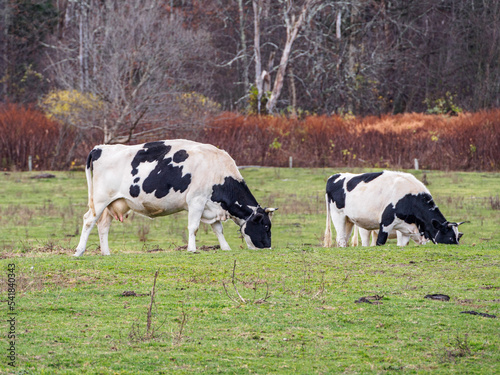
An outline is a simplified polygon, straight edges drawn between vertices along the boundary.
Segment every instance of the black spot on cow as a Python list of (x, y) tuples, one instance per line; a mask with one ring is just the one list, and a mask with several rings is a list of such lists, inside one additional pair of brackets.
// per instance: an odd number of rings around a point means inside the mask
[(271, 222), (268, 215), (262, 207), (258, 207), (257, 211), (249, 218), (244, 229), (245, 234), (250, 237), (255, 247), (260, 248), (271, 248)]
[[(154, 192), (156, 198), (162, 198), (169, 194), (172, 189), (178, 192), (184, 192), (191, 182), (191, 174), (183, 175), (183, 166), (179, 166), (173, 165), (173, 161), (179, 165), (189, 157), (188, 153), (184, 150), (177, 151), (173, 157), (166, 157), (171, 150), (171, 146), (165, 144), (165, 142), (159, 141), (157, 142), (151, 142), (144, 144), (143, 149), (138, 151), (131, 163), (132, 168), (131, 175), (136, 175), (139, 171), (139, 164), (147, 162), (152, 163), (157, 162), (156, 166), (144, 180), (142, 184), (143, 191), (149, 194)], [(132, 197), (137, 197), (141, 191), (138, 185), (131, 185), (129, 190)], [(141, 179), (137, 177), (133, 180), (135, 184)]]
[(98, 148), (94, 148), (88, 155), (86, 165), (87, 169), (90, 169), (94, 161), (98, 160), (100, 157), (102, 153), (102, 149)]
[(189, 156), (187, 152), (184, 150), (180, 150), (176, 152), (173, 157), (173, 161), (176, 163), (181, 163), (185, 161), (188, 157)]
[(242, 219), (246, 219), (253, 213), (253, 209), (248, 206), (257, 207), (258, 204), (244, 181), (239, 181), (229, 176), (224, 179), (224, 184), (213, 185), (213, 189), (211, 199), (214, 202), (220, 203), (223, 209), (228, 211), (231, 215)]
[(345, 208), (345, 201), (346, 195), (343, 186), (345, 178), (338, 180), (340, 174), (337, 174), (330, 177), (327, 182), (326, 188), (326, 192), (328, 196), (329, 202), (335, 202), (338, 209)]
[(191, 174), (188, 173), (183, 176), (183, 166), (174, 166), (172, 163), (172, 158), (165, 158), (167, 159), (160, 160), (155, 167), (144, 181), (142, 185), (143, 191), (149, 194), (154, 192), (156, 198), (162, 198), (169, 194), (171, 189), (178, 192), (184, 192), (188, 187), (191, 182)]
[(384, 173), (382, 172), (378, 172), (376, 173), (365, 173), (354, 177), (350, 179), (347, 183), (347, 189), (349, 192), (353, 190), (359, 183), (363, 182), (367, 183), (375, 179)]
[(151, 163), (155, 161), (163, 160), (168, 153), (171, 149), (171, 146), (167, 145), (161, 141), (151, 142), (144, 144), (143, 149), (139, 150), (135, 156), (131, 163), (132, 169), (131, 174), (135, 176), (138, 172), (138, 166), (142, 163), (147, 162)]
[(140, 187), (137, 185), (131, 185), (129, 191), (130, 195), (135, 198), (139, 196), (140, 192)]

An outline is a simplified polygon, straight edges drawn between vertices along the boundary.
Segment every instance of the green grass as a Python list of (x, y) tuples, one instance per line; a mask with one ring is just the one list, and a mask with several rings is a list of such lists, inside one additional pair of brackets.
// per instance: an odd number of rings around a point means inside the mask
[[(150, 220), (133, 215), (124, 224), (113, 222), (110, 235), (111, 257), (101, 257), (96, 232), (90, 237), (88, 250), (81, 259), (71, 257), (78, 240), (82, 216), (86, 209), (86, 185), (83, 172), (56, 172), (56, 179), (29, 179), (34, 173), (0, 174), (0, 253), (2, 316), (0, 326), (2, 354), (7, 352), (7, 264), (16, 264), (16, 337), (17, 367), (11, 370), (5, 355), (0, 358), (0, 373), (41, 374), (237, 373), (279, 373), (316, 374), (452, 373), (483, 374), (500, 372), (499, 320), (461, 313), (470, 310), (499, 316), (500, 212), (497, 207), (500, 190), (500, 174), (427, 171), (428, 187), (445, 217), (453, 221), (471, 221), (460, 228), (464, 235), (460, 246), (433, 245), (397, 247), (394, 242), (382, 247), (368, 248), (325, 249), (320, 246), (325, 225), (324, 190), (327, 177), (338, 171), (319, 169), (244, 169), (242, 173), (261, 205), (280, 207), (273, 219), (273, 250), (247, 250), (233, 222), (225, 223), (225, 234), (233, 250), (229, 252), (209, 250), (193, 254), (177, 249), (186, 242), (187, 216), (183, 214)], [(145, 332), (155, 271), (159, 269), (152, 318), (152, 332)], [(218, 242), (207, 225), (198, 232), (198, 245), (214, 245)], [(424, 299), (425, 294), (444, 293), (452, 298), (447, 302)], [(380, 304), (355, 303), (360, 297), (381, 295)], [(123, 291), (134, 291), (138, 296), (122, 297)]]

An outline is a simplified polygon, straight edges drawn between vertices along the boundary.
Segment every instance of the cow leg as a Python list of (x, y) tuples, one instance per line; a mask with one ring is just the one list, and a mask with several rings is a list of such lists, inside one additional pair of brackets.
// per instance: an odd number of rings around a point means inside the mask
[(362, 246), (367, 247), (365, 246), (369, 246), (369, 244), (370, 236), (372, 232), (371, 230), (367, 230), (363, 228), (359, 228), (359, 233), (361, 238)]
[(362, 228), (360, 228), (355, 225), (353, 229), (353, 234), (351, 242), (351, 246), (356, 247), (358, 246), (358, 232), (361, 233)]
[(83, 217), (83, 225), (79, 243), (75, 251), (74, 256), (78, 257), (82, 255), (86, 248), (86, 244), (91, 231), (97, 221), (98, 217), (93, 215), (92, 210), (89, 210)]
[(347, 240), (351, 237), (354, 226), (354, 224), (348, 219), (346, 219), (345, 226), (346, 239), (346, 243), (348, 242)]
[[(100, 205), (95, 203), (95, 209), (96, 207), (95, 216), (91, 209), (84, 215), (83, 220), (83, 226), (81, 235), (79, 243), (75, 251), (74, 256), (78, 257), (82, 255), (86, 248), (87, 241), (92, 229), (103, 213), (107, 205)], [(97, 207), (101, 207), (98, 210)]]
[(187, 250), (190, 252), (196, 252), (196, 236), (205, 207), (206, 200), (194, 199), (188, 203), (188, 231), (189, 237)]
[(397, 237), (397, 245), (400, 246), (404, 246), (408, 245), (410, 237), (410, 235), (404, 234), (400, 231), (398, 231), (400, 230), (396, 231)]
[(110, 252), (108, 242), (108, 236), (113, 216), (107, 208), (101, 216), (97, 223), (98, 230), (100, 242), (100, 247), (102, 255), (110, 255)]
[(334, 224), (337, 234), (336, 239), (338, 247), (347, 247), (348, 243), (348, 239), (350, 238), (352, 231), (354, 225), (343, 215), (336, 215), (332, 220)]
[(223, 234), (223, 227), (221, 221), (217, 221), (211, 224), (212, 228), (218, 239), (220, 244), (221, 250), (231, 250), (231, 249), (225, 238)]

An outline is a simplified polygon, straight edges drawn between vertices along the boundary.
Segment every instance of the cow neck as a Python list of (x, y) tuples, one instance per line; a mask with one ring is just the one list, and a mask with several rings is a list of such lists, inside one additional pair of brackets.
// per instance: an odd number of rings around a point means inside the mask
[(435, 208), (428, 211), (429, 214), (426, 220), (426, 233), (428, 233), (429, 234), (428, 239), (429, 239), (434, 243), (436, 243), (436, 238), (439, 232), (439, 230), (435, 228), (433, 224), (432, 225), (432, 220), (436, 220), (441, 224), (446, 222), (446, 219), (437, 206), (434, 206)]
[(424, 233), (425, 237), (435, 243), (435, 239), (437, 235), (439, 230), (434, 227), (431, 220), (436, 220), (440, 223), (444, 223), (446, 220), (444, 216), (439, 209), (435, 204), (433, 200), (428, 202), (430, 206), (425, 209), (420, 210), (419, 214), (415, 219), (415, 223), (418, 228), (420, 233)]
[(244, 180), (237, 180), (232, 177), (225, 177), (223, 184), (215, 185), (214, 184), (211, 199), (213, 201), (219, 203), (224, 210), (228, 211), (231, 216), (241, 221), (246, 221), (255, 211), (259, 205), (250, 191)]

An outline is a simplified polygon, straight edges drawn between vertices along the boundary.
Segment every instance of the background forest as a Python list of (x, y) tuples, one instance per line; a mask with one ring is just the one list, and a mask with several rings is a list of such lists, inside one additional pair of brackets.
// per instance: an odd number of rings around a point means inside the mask
[[(316, 166), (338, 165), (409, 166), (418, 157), (427, 168), (499, 170), (500, 44), (500, 2), (492, 0), (295, 0), (127, 0), (0, 0), (0, 167), (4, 169), (26, 169), (31, 154), (36, 169), (59, 169), (82, 164), (87, 151), (96, 143), (135, 143), (156, 138), (183, 137), (210, 142), (230, 151), (238, 162), (285, 166), (292, 155), (299, 165)], [(250, 155), (238, 154), (243, 147), (255, 151)]]

